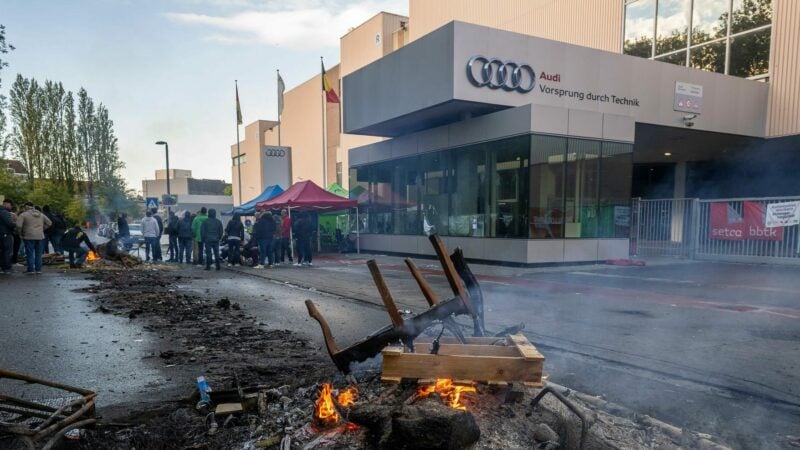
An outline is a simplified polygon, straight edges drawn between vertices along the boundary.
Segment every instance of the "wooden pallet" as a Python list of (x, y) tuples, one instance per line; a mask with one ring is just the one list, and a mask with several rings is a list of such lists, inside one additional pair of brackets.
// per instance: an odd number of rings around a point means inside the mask
[(487, 337), (468, 337), (465, 344), (461, 344), (452, 337), (441, 337), (438, 355), (428, 354), (432, 339), (423, 336), (415, 340), (415, 353), (406, 352), (403, 347), (387, 347), (382, 351), (383, 359), (382, 382), (398, 382), (403, 379), (422, 379), (445, 378), (457, 380), (470, 380), (490, 383), (513, 382), (520, 382), (529, 387), (542, 387), (542, 373), (544, 358), (538, 350), (520, 333), (505, 338)]

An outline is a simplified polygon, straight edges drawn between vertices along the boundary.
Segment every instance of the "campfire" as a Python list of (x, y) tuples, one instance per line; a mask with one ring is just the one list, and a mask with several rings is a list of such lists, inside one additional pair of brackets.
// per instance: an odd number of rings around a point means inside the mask
[(89, 262), (93, 262), (101, 259), (101, 258), (97, 253), (93, 251), (89, 251), (88, 256), (87, 254), (86, 261)]
[(446, 404), (452, 408), (464, 411), (468, 410), (466, 405), (461, 402), (462, 393), (470, 392), (475, 393), (477, 388), (470, 386), (455, 385), (451, 379), (437, 379), (434, 385), (422, 386), (418, 388), (417, 395), (420, 398), (424, 398), (434, 393), (438, 393), (440, 397)]
[[(331, 383), (323, 383), (319, 396), (315, 402), (314, 417), (314, 421), (318, 426), (325, 427), (329, 427), (338, 424), (341, 420), (341, 416), (338, 411), (337, 407), (349, 407), (355, 404), (355, 401), (359, 391), (355, 386), (351, 386), (340, 392), (334, 402), (333, 389)], [(358, 427), (355, 424), (347, 423), (347, 429), (353, 429)]]

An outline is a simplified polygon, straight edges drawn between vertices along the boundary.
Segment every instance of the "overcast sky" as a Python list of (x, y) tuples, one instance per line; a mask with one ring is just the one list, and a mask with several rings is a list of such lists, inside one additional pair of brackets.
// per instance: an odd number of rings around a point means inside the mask
[(327, 67), (339, 63), (338, 37), (380, 11), (408, 14), (408, 0), (90, 0), (72, 1), (46, 0), (1, 0), (0, 22), (6, 26), (6, 38), (17, 49), (6, 56), (10, 65), (3, 72), (3, 91), (6, 95), (17, 73), (43, 81), (47, 79), (64, 82), (65, 88), (74, 92), (84, 86), (91, 97), (107, 106), (114, 122), (126, 168), (122, 172), (130, 187), (140, 190), (142, 178), (152, 178), (155, 170), (164, 167), (163, 149), (153, 145), (158, 139), (170, 142), (170, 167), (192, 170), (195, 177), (231, 180), (229, 147), (236, 140), (234, 80), (239, 79), (239, 91), (245, 125), (257, 119), (276, 119), (276, 68), (280, 70), (289, 90), (319, 72), (319, 56), (325, 57)]

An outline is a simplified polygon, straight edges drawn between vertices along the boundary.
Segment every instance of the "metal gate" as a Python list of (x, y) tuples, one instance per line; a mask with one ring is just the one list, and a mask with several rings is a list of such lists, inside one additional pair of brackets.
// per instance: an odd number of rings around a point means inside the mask
[(638, 256), (668, 256), (720, 261), (800, 265), (800, 225), (768, 229), (764, 224), (764, 215), (768, 204), (800, 201), (800, 197), (772, 197), (768, 198), (697, 199), (670, 199), (650, 200), (634, 199), (632, 207), (631, 254)]
[(692, 236), (693, 211), (694, 199), (668, 199), (650, 200), (634, 199), (632, 210), (633, 225), (632, 229), (631, 244), (632, 254), (640, 256), (658, 256), (691, 257), (692, 247)]

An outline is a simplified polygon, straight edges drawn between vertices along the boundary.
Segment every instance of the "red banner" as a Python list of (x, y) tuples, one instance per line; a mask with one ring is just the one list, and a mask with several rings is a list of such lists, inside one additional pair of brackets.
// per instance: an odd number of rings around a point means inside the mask
[(710, 203), (710, 221), (709, 238), (716, 240), (774, 240), (779, 241), (783, 239), (783, 228), (766, 228), (765, 223), (765, 214), (764, 207), (761, 203), (744, 201), (742, 214), (735, 210), (731, 204), (726, 202)]

